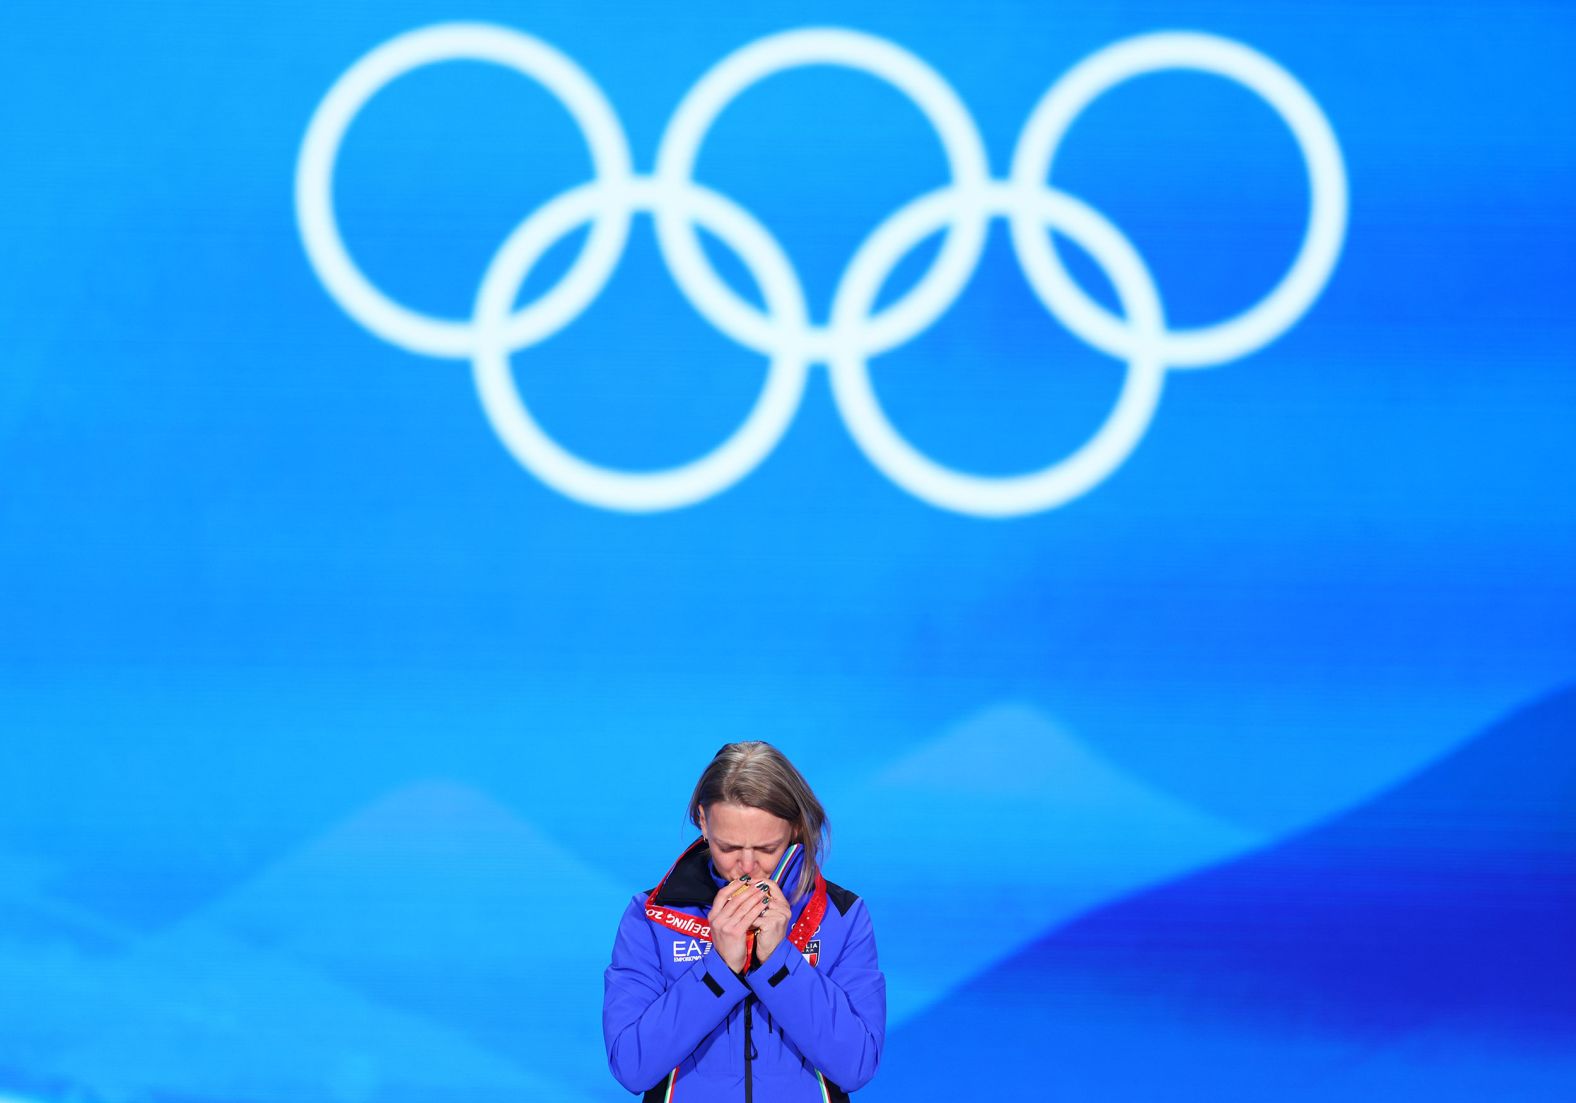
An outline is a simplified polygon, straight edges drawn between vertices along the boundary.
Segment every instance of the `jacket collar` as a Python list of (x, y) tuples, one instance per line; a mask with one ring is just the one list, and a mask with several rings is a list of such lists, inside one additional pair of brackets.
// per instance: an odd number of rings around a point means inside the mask
[(649, 896), (651, 901), (666, 906), (697, 906), (709, 908), (722, 885), (713, 878), (709, 847), (703, 838), (698, 838), (684, 851)]

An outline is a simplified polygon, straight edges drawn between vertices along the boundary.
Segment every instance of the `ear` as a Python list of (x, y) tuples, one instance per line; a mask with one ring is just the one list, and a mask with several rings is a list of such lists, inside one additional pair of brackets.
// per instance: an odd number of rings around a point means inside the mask
[(699, 829), (702, 835), (706, 836), (708, 832), (706, 816), (704, 807), (700, 807), (697, 811)]

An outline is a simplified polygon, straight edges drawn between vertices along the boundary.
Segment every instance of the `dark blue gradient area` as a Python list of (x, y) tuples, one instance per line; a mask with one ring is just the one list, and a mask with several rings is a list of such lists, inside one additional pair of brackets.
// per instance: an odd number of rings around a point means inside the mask
[[(1379, 1101), (1401, 1098), (1554, 1100), (1568, 1092), (1576, 1075), (1576, 955), (1571, 954), (1576, 908), (1576, 740), (1576, 690), (1565, 690), (1494, 725), (1412, 779), (1334, 820), (1252, 855), (1101, 908), (1050, 934), (963, 986), (952, 999), (902, 1028), (895, 1044), (933, 1053), (955, 1047), (990, 1067), (1029, 1065), (1044, 1097), (1164, 1098), (1180, 1084), (1203, 1098)], [(924, 1089), (933, 1074), (914, 1067), (882, 1084), (896, 1098)]]
[[(593, 1103), (621, 1099), (600, 1039), (601, 980), (618, 916), (692, 838), (681, 814), (698, 772), (724, 741), (770, 739), (805, 771), (833, 818), (828, 875), (868, 902), (888, 983), (889, 1048), (863, 1099), (1035, 1099), (1141, 1103), (1565, 1103), (1576, 1088), (1576, 134), (1576, 7), (1548, 2), (817, 0), (796, 4), (469, 1), (76, 4), (8, 0), (0, 28), (0, 1103)], [(811, 333), (803, 397), (757, 466), (685, 508), (622, 513), (561, 491), (504, 443), (467, 352), (437, 355), (363, 325), (307, 253), (295, 187), (308, 122), (356, 60), (400, 35), (456, 20), (479, 21), (556, 49), (605, 96), (644, 178), (682, 101), (721, 60), (779, 33), (834, 26), (875, 36), (929, 67), (966, 109), (997, 182), (1046, 91), (1099, 50), (1164, 31), (1203, 34), (1257, 51), (1300, 85), (1334, 133), (1349, 197), (1336, 261), (1303, 310), (1247, 353), (1205, 366), (1166, 364), (1151, 418), (1079, 494), (1007, 517), (933, 504), (879, 458), (826, 363), (854, 331)], [(1119, 315), (1147, 270), (1167, 328), (1209, 327), (1254, 306), (1288, 270), (1309, 222), (1309, 170), (1287, 121), (1239, 82), (1175, 67), (1117, 83), (1070, 122), (1045, 183), (1067, 199), (1044, 230), (1079, 288)], [(477, 295), (509, 236), (594, 173), (585, 135), (546, 88), (497, 64), (452, 60), (395, 78), (349, 124), (329, 190), (345, 248), (384, 296), (474, 336)], [(700, 242), (720, 281), (756, 307), (796, 283), (811, 322), (823, 325), (861, 247), (910, 202), (949, 183), (943, 141), (914, 101), (866, 73), (818, 63), (767, 78), (723, 106), (695, 159), (694, 178), (738, 217)], [(648, 474), (715, 449), (751, 412), (792, 327), (738, 340), (678, 277), (641, 213), (601, 289), (501, 368), (544, 433), (591, 464)], [(952, 298), (867, 368), (880, 407), (903, 440), (944, 469), (1000, 480), (1061, 462), (1090, 440), (1135, 375), (1036, 287), (1002, 218)], [(520, 280), (518, 306), (560, 287), (589, 233), (571, 227)], [(946, 255), (940, 232), (893, 260), (871, 295), (889, 307)]]

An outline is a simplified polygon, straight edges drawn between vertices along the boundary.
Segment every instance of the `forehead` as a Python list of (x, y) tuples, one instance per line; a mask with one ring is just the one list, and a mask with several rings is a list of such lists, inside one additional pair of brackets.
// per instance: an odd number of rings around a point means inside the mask
[(791, 834), (790, 825), (787, 821), (761, 809), (719, 802), (706, 809), (707, 832), (717, 843), (741, 846), (762, 847), (786, 842)]

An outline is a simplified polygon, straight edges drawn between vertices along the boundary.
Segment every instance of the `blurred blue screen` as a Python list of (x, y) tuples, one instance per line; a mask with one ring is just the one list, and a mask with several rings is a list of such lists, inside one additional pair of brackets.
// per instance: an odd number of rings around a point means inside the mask
[(868, 900), (890, 989), (884, 1067), (859, 1098), (1549, 1101), (1576, 1097), (1576, 655), (1576, 13), (1563, 4), (1139, 3), (469, 4), (18, 3), (0, 40), (0, 319), (9, 346), (0, 375), (0, 1101), (615, 1101), (599, 1029), (601, 978), (620, 911), (693, 837), (683, 809), (698, 773), (725, 741), (768, 739), (796, 761), (831, 813), (830, 877)]

